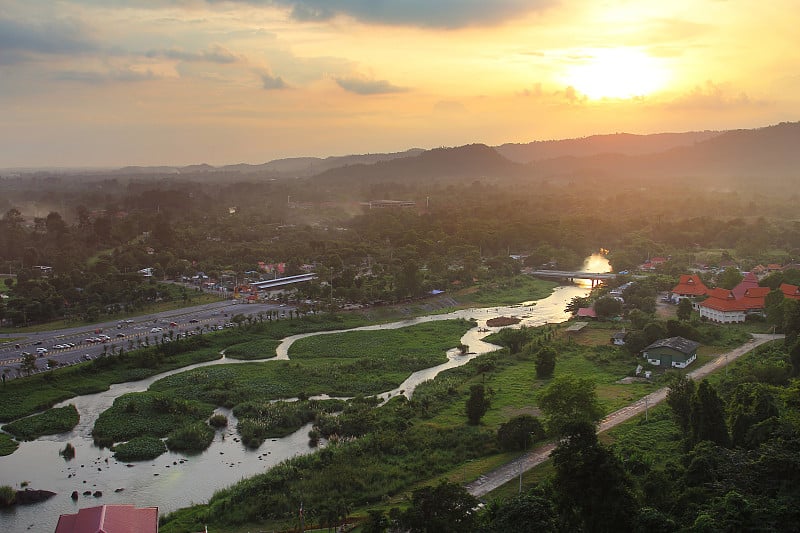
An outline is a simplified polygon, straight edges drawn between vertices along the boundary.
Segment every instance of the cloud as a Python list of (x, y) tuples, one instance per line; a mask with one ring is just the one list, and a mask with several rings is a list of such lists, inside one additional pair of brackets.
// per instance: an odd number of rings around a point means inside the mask
[(668, 106), (672, 107), (686, 109), (720, 109), (758, 105), (762, 105), (765, 103), (754, 99), (742, 91), (737, 91), (728, 84), (718, 84), (708, 80), (702, 85), (698, 85), (688, 92), (673, 100)]
[(8, 52), (17, 52), (16, 57), (22, 59), (20, 53), (56, 54), (65, 55), (89, 52), (97, 49), (96, 44), (85, 36), (88, 32), (86, 28), (76, 21), (51, 21), (32, 23), (26, 23), (6, 18), (0, 18), (0, 50), (4, 55)]
[(217, 45), (208, 50), (200, 52), (188, 52), (174, 48), (168, 49), (152, 50), (147, 52), (146, 56), (151, 58), (160, 57), (182, 61), (191, 62), (208, 62), (220, 64), (230, 64), (239, 61), (239, 58), (229, 51), (221, 46)]
[(285, 82), (280, 76), (274, 76), (269, 73), (262, 73), (261, 76), (263, 89), (268, 90), (280, 90), (285, 89), (289, 87)]
[(407, 92), (407, 88), (396, 86), (385, 80), (370, 80), (359, 78), (350, 77), (348, 78), (334, 78), (337, 84), (346, 91), (361, 95), (370, 95), (400, 93)]
[(161, 77), (150, 70), (141, 71), (132, 69), (113, 69), (106, 71), (61, 71), (54, 74), (53, 78), (59, 81), (69, 81), (97, 85), (120, 82), (137, 82), (155, 80)]
[[(536, 11), (542, 11), (558, 2), (554, 0), (420, 0), (395, 0), (387, 1), (365, 0), (237, 0), (241, 2), (256, 5), (277, 5), (289, 8), (294, 19), (300, 21), (317, 21), (328, 20), (340, 15), (348, 16), (363, 22), (388, 25), (429, 27), (451, 29), (472, 26), (493, 26)], [(212, 3), (229, 0), (207, 0)]]

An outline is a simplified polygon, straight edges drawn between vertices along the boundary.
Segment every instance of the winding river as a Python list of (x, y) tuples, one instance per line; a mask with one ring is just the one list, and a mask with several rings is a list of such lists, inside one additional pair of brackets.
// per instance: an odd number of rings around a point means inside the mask
[[(108, 391), (70, 399), (57, 406), (74, 404), (80, 415), (80, 423), (71, 432), (22, 443), (12, 455), (0, 457), (0, 484), (18, 487), (25, 481), (30, 488), (54, 491), (57, 495), (44, 502), (0, 511), (0, 531), (16, 532), (29, 531), (53, 532), (60, 514), (75, 513), (78, 509), (103, 504), (127, 503), (139, 506), (158, 506), (161, 515), (192, 504), (205, 502), (218, 490), (259, 473), (289, 458), (315, 451), (307, 445), (310, 424), (282, 439), (269, 439), (256, 450), (249, 450), (239, 442), (235, 431), (236, 419), (229, 410), (217, 409), (229, 418), (229, 428), (216, 435), (210, 447), (201, 454), (187, 456), (183, 454), (168, 452), (154, 460), (126, 464), (116, 461), (110, 451), (93, 445), (91, 430), (99, 414), (110, 407), (116, 398), (127, 393), (144, 391), (154, 382), (169, 375), (204, 366), (243, 362), (224, 358), (160, 374), (144, 380), (114, 385)], [(566, 321), (565, 305), (575, 296), (586, 296), (588, 289), (575, 286), (560, 286), (547, 298), (506, 307), (473, 308), (445, 314), (425, 316), (386, 324), (354, 328), (365, 331), (401, 328), (425, 322), (460, 318), (475, 319), (479, 325), (466, 333), (460, 341), (471, 349), (469, 355), (460, 355), (455, 348), (448, 352), (448, 362), (413, 373), (397, 388), (379, 395), (385, 400), (402, 393), (409, 398), (417, 385), (434, 377), (443, 370), (462, 365), (473, 358), (498, 348), (481, 340), (497, 328), (486, 328), (486, 320), (499, 316), (514, 316), (521, 319), (520, 325), (532, 326)], [(308, 336), (338, 333), (334, 331), (299, 335), (286, 338), (277, 349), (277, 356), (263, 361), (287, 359), (289, 348), (296, 339)], [(68, 441), (76, 448), (75, 459), (66, 461), (58, 455)], [(76, 502), (70, 498), (74, 490), (80, 495)], [(99, 490), (103, 495), (93, 496)]]

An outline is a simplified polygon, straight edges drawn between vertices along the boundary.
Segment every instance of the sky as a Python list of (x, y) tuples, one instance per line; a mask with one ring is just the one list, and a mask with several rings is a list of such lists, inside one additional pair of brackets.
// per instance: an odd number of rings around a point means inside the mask
[(0, 0), (0, 167), (116, 167), (128, 165), (257, 164), (283, 157), (361, 154), (479, 143), (497, 145), (621, 132), (648, 133), (749, 128), (800, 120), (800, 0), (317, 0)]

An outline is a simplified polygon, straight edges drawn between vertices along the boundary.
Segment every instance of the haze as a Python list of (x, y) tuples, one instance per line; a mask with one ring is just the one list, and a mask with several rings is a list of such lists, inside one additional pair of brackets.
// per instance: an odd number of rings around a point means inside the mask
[(759, 4), (755, 15), (753, 2), (712, 0), (569, 2), (550, 0), (456, 0), (385, 2), (330, 0), (170, 0), (130, 1), (68, 0), (63, 2), (0, 0), (0, 167), (96, 166), (258, 163), (282, 157), (395, 151), (473, 143), (500, 144), (618, 132), (643, 133), (756, 127), (798, 118), (800, 107), (800, 51), (796, 46), (798, 0), (777, 0)]

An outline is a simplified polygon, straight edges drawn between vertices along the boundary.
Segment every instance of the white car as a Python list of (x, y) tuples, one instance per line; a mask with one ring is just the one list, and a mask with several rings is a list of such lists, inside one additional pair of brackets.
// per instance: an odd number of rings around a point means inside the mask
[(159, 327), (153, 327), (152, 329), (151, 327), (150, 333), (159, 333), (163, 331), (163, 329)]
[(37, 347), (36, 350), (37, 354), (43, 354), (48, 353), (48, 351), (47, 349), (42, 347)]

